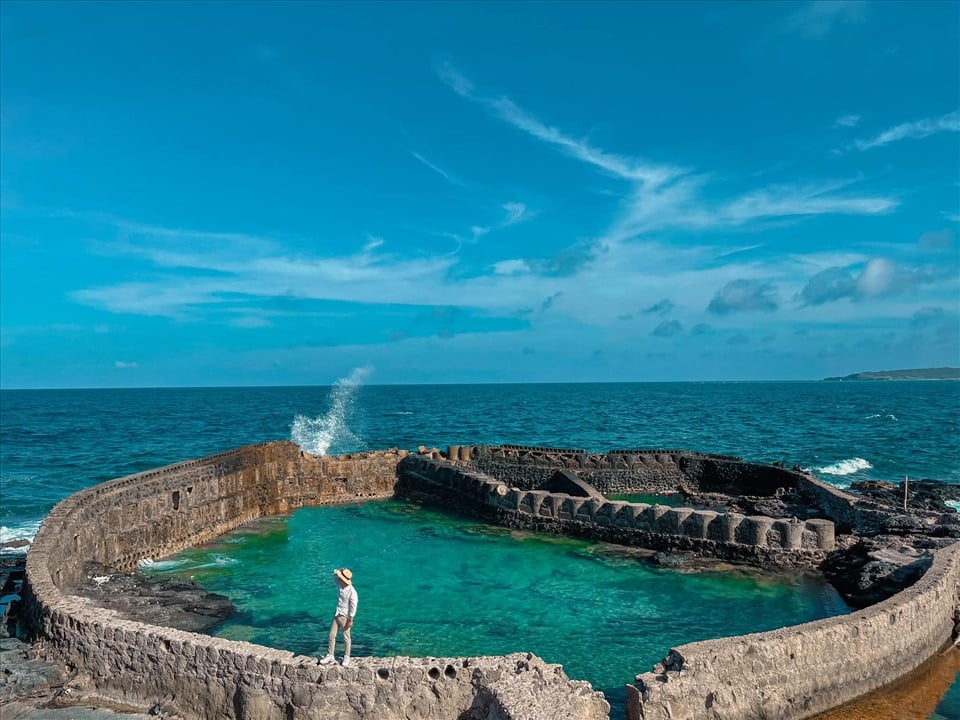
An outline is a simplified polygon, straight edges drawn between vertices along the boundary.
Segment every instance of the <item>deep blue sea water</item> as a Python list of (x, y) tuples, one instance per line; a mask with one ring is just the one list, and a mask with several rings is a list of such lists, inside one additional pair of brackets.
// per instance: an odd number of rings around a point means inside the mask
[[(618, 448), (677, 448), (739, 455), (750, 460), (799, 465), (840, 486), (857, 479), (933, 478), (960, 485), (960, 383), (938, 382), (678, 383), (425, 386), (360, 386), (356, 376), (334, 387), (7, 391), (0, 392), (0, 541), (32, 536), (46, 512), (67, 494), (104, 480), (255, 442), (292, 437), (309, 451), (337, 453), (376, 448), (510, 443), (604, 450)], [(957, 683), (938, 709), (942, 717), (958, 718)], [(284, 537), (314, 516), (297, 514), (273, 531)], [(454, 537), (468, 525), (434, 518), (428, 522)], [(378, 533), (398, 510), (383, 506), (386, 517), (362, 517)], [(264, 630), (237, 621), (232, 632), (258, 635)], [(291, 649), (312, 651), (302, 638), (289, 638)], [(590, 555), (591, 550), (562, 546), (562, 553)], [(452, 646), (451, 654), (470, 654), (470, 650)], [(552, 553), (548, 542), (538, 558)], [(256, 563), (241, 556), (232, 563)], [(321, 522), (334, 523), (335, 513)], [(216, 571), (208, 581), (218, 583)]]

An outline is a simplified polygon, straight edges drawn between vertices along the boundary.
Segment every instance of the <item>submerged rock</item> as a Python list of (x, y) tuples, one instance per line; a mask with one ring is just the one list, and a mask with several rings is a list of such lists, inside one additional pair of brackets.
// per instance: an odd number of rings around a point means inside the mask
[(194, 583), (171, 578), (153, 579), (139, 574), (127, 575), (113, 571), (97, 563), (88, 563), (85, 580), (70, 587), (68, 592), (92, 599), (100, 606), (114, 610), (127, 619), (193, 632), (206, 632), (234, 613), (234, 606), (226, 596), (208, 592)]

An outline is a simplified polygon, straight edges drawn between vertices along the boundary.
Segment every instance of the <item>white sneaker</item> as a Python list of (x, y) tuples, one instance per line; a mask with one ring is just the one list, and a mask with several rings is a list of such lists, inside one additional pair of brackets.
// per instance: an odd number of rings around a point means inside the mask
[(319, 665), (327, 665), (335, 662), (335, 658), (332, 654), (328, 654), (319, 660)]
[(341, 665), (344, 667), (348, 667), (350, 664), (350, 656), (344, 656), (342, 660)]

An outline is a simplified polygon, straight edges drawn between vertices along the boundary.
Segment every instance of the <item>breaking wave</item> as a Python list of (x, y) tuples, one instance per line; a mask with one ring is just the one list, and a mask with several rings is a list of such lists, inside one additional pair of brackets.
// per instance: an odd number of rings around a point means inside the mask
[(295, 415), (291, 428), (291, 439), (303, 450), (314, 455), (325, 455), (333, 443), (339, 441), (355, 442), (357, 438), (350, 430), (347, 424), (347, 417), (357, 394), (364, 381), (372, 372), (372, 367), (365, 366), (354, 369), (349, 376), (336, 380), (330, 392), (330, 408), (326, 414), (313, 418), (300, 414)]
[(4, 526), (0, 526), (0, 544), (21, 540), (32, 542), (40, 526), (40, 520), (23, 523), (12, 527)]
[(865, 470), (869, 470), (873, 468), (872, 464), (864, 458), (854, 457), (856, 458), (845, 459), (835, 463), (821, 467), (811, 468), (815, 471), (822, 474), (838, 476), (844, 476), (854, 474)]

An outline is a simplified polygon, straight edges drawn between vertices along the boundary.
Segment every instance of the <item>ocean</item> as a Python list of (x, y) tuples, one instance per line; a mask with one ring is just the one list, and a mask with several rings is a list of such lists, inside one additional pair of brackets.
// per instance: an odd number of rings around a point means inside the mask
[[(1, 391), (0, 409), (0, 542), (31, 538), (48, 510), (67, 494), (105, 480), (251, 443), (288, 438), (310, 452), (335, 454), (378, 448), (512, 443), (589, 449), (670, 448), (739, 455), (751, 461), (796, 464), (841, 487), (855, 480), (935, 479), (960, 485), (960, 382), (640, 383), (606, 384), (366, 386), (362, 368), (332, 386), (304, 387)], [(356, 630), (358, 654), (480, 654), (530, 650), (564, 665), (570, 675), (591, 680), (618, 704), (624, 669), (646, 670), (673, 644), (706, 637), (760, 630), (848, 611), (830, 587), (808, 579), (782, 582), (745, 573), (685, 575), (651, 568), (615, 548), (553, 538), (514, 534), (396, 501), (338, 508), (311, 508), (260, 523), (150, 569), (189, 576), (234, 600), (239, 613), (215, 632), (223, 636), (262, 642), (301, 652), (318, 652), (324, 643), (329, 562), (354, 567), (368, 620)], [(934, 717), (960, 718), (960, 690), (955, 682)], [(623, 659), (614, 676), (599, 649), (608, 645)], [(413, 611), (396, 597), (414, 597), (436, 612)], [(625, 650), (615, 649), (618, 637), (642, 637)], [(293, 601), (290, 589), (300, 586), (311, 592)], [(683, 615), (668, 612), (682, 602)]]

